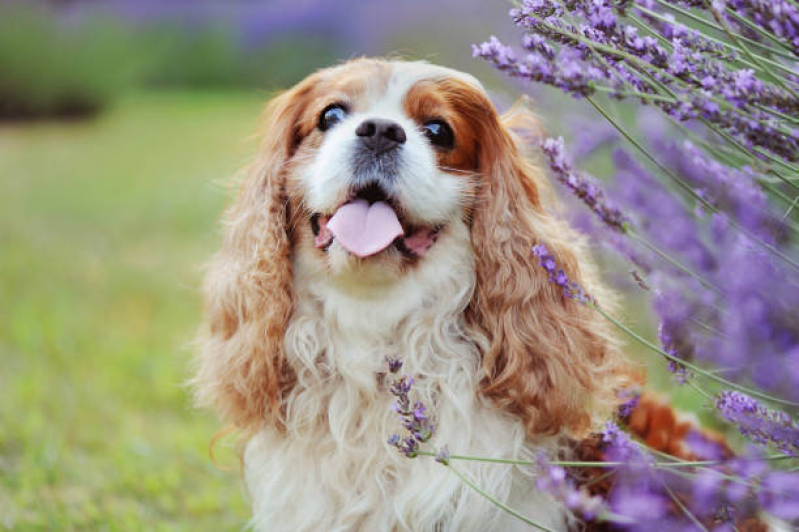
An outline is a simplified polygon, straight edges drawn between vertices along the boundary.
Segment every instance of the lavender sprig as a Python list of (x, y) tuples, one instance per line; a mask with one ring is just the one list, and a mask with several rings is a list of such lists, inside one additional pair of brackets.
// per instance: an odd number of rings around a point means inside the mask
[(638, 387), (623, 388), (617, 392), (617, 397), (624, 400), (617, 409), (617, 416), (621, 419), (627, 419), (637, 407), (638, 407), (642, 393), (641, 389)]
[[(799, 132), (779, 117), (796, 113), (799, 103), (792, 93), (759, 80), (751, 69), (741, 69), (736, 66), (737, 57), (678, 25), (663, 25), (661, 39), (669, 45), (666, 49), (656, 37), (638, 34), (638, 28), (622, 18), (628, 8), (627, 2), (615, 4), (605, 0), (580, 0), (562, 3), (552, 0), (527, 0), (511, 13), (517, 24), (528, 32), (523, 41), (524, 54), (519, 54), (495, 38), (473, 48), (474, 55), (484, 58), (512, 76), (551, 85), (578, 97), (591, 95), (599, 88), (607, 88), (618, 98), (634, 95), (658, 107), (678, 120), (701, 120), (732, 136), (744, 147), (762, 149), (786, 161), (795, 161), (799, 155)], [(754, 155), (762, 156), (756, 149)]]
[(536, 456), (536, 467), (538, 475), (535, 483), (538, 490), (550, 494), (557, 500), (563, 503), (573, 512), (578, 514), (587, 521), (592, 521), (602, 514), (607, 513), (607, 504), (600, 496), (591, 496), (584, 487), (578, 488), (568, 476), (566, 471), (563, 467), (551, 464), (544, 452), (538, 452)]
[(575, 281), (571, 281), (566, 273), (563, 269), (558, 267), (555, 257), (548, 251), (545, 245), (541, 244), (536, 244), (532, 249), (533, 255), (538, 258), (538, 265), (546, 270), (549, 275), (549, 281), (561, 288), (563, 294), (566, 298), (573, 299), (578, 302), (584, 304), (593, 304), (594, 300), (592, 296), (584, 291), (582, 287)]
[[(394, 446), (407, 457), (412, 458), (417, 457), (421, 444), (431, 440), (436, 428), (426, 415), (426, 406), (420, 401), (411, 402), (410, 393), (415, 380), (410, 375), (394, 378), (389, 389), (390, 393), (396, 397), (395, 402), (392, 407), (398, 415), (403, 426), (408, 432), (407, 436), (403, 438), (398, 434), (391, 435), (387, 442), (390, 446)], [(390, 373), (396, 375), (402, 367), (402, 361), (398, 358), (386, 357)]]
[(626, 231), (628, 221), (624, 214), (608, 200), (600, 187), (587, 175), (574, 170), (568, 159), (564, 146), (564, 141), (561, 136), (556, 139), (550, 138), (545, 138), (541, 144), (542, 151), (546, 156), (550, 167), (553, 171), (555, 178), (563, 184), (577, 197), (597, 214), (604, 223), (615, 230), (622, 232)]
[(741, 433), (759, 445), (774, 444), (777, 449), (788, 456), (799, 457), (799, 425), (786, 413), (766, 408), (754, 399), (736, 391), (722, 391), (714, 404), (723, 418), (737, 426)]

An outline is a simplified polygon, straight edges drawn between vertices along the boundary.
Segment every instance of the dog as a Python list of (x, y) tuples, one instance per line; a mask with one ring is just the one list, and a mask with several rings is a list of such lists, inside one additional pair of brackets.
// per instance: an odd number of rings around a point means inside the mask
[[(263, 140), (224, 219), (224, 242), (209, 266), (205, 286), (205, 316), (193, 384), (198, 404), (213, 408), (241, 434), (244, 478), (253, 504), (253, 529), (276, 531), (526, 531), (530, 526), (505, 513), (429, 456), (405, 457), (387, 442), (388, 435), (401, 430), (388, 388), (386, 357), (402, 359), (402, 371), (415, 378), (411, 394), (425, 404), (436, 428), (429, 448), (448, 447), (452, 454), (531, 460), (539, 450), (557, 451), (592, 434), (611, 417), (621, 401), (616, 393), (635, 379), (609, 324), (591, 308), (566, 297), (531, 256), (532, 247), (544, 244), (568, 276), (608, 308), (613, 308), (613, 294), (604, 287), (580, 237), (561, 218), (544, 172), (527, 155), (514, 127), (530, 117), (522, 110), (501, 118), (479, 82), (471, 75), (427, 63), (363, 58), (316, 72), (272, 101), (265, 112)], [(460, 460), (457, 466), (483, 491), (551, 530), (566, 530), (575, 520), (564, 506), (536, 488), (531, 468)]]

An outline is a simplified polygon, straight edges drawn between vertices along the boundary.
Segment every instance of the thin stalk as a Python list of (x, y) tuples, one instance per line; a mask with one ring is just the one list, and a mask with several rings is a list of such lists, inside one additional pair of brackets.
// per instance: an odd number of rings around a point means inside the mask
[[(749, 481), (735, 475), (730, 475), (723, 472), (716, 468), (704, 466), (698, 466), (697, 469), (711, 472), (723, 479), (743, 485), (748, 486), (754, 486), (759, 489), (763, 489), (759, 482), (755, 482)], [(651, 452), (664, 458), (675, 460), (679, 459), (661, 451), (647, 447), (639, 442), (635, 441), (635, 443)], [(695, 478), (695, 473), (676, 469), (668, 469), (669, 473), (691, 479)], [(767, 461), (774, 460), (783, 460), (787, 458), (786, 455), (774, 455), (763, 459)], [(737, 461), (760, 460), (757, 458), (751, 458), (739, 457), (734, 459)]]
[[(698, 393), (707, 399), (712, 402), (714, 398), (708, 393), (702, 389), (695, 383), (688, 379), (686, 379), (686, 383)], [(716, 372), (708, 372), (709, 374), (716, 375)]]
[[(669, 24), (675, 23), (659, 13), (650, 10), (637, 4), (635, 8), (650, 17)], [(778, 62), (772, 60), (752, 52), (757, 57), (760, 62), (768, 64), (789, 74), (793, 74), (794, 71)], [(744, 52), (741, 48), (703, 33), (702, 36), (709, 41), (740, 53)], [(738, 58), (738, 61), (747, 66), (758, 69), (758, 66), (749, 62), (744, 59)], [(636, 21), (639, 25), (644, 23), (633, 15), (628, 15), (632, 20)], [(659, 37), (661, 41), (669, 42), (647, 28), (650, 33)]]
[[(730, 460), (700, 460), (688, 461), (679, 459), (664, 453), (658, 453), (673, 460), (668, 462), (656, 462), (650, 465), (657, 469), (689, 468), (714, 466), (726, 464)], [(449, 455), (448, 460), (470, 461), (523, 466), (537, 466), (537, 462), (533, 460), (507, 459), (492, 458), (464, 455)], [(626, 462), (582, 461), (555, 461), (547, 462), (552, 465), (564, 467), (579, 467), (612, 468), (630, 465)], [(789, 459), (788, 455), (776, 455), (762, 459), (767, 460)], [(417, 455), (422, 456), (435, 457), (436, 453), (429, 451), (418, 451)], [(655, 453), (655, 450), (642, 446), (647, 449)]]
[[(733, 145), (745, 156), (749, 159), (755, 162), (758, 166), (764, 164), (761, 160), (753, 156), (750, 151), (743, 147), (735, 139), (704, 119), (700, 119), (704, 125), (724, 138)], [(648, 69), (639, 66), (635, 71), (647, 77), (653, 85), (655, 85), (672, 96), (676, 103), (678, 96), (670, 88), (652, 76)], [(614, 69), (603, 56), (595, 51), (595, 46), (589, 43), (585, 43), (592, 51), (595, 55), (609, 70)], [(771, 170), (774, 175), (794, 188), (799, 189), (798, 187), (785, 177), (773, 170)], [(672, 76), (668, 72), (661, 70), (661, 72), (680, 82), (683, 81)], [(719, 100), (725, 104), (730, 105), (724, 100)], [(774, 159), (771, 154), (767, 154), (768, 157)], [(785, 165), (783, 161), (779, 161), (781, 165)], [(730, 106), (732, 109), (737, 110), (735, 107)], [(647, 63), (644, 64), (651, 66)], [(634, 56), (630, 56), (636, 59)]]
[(445, 465), (466, 484), (475, 491), (486, 499), (513, 516), (530, 525), (544, 532), (554, 532), (553, 530), (545, 526), (535, 522), (522, 514), (506, 505), (483, 490), (462, 473), (455, 468), (454, 468), (449, 464)]
[(781, 112), (774, 109), (769, 108), (759, 104), (755, 104), (755, 106), (762, 111), (767, 112), (776, 116), (784, 120), (795, 124), (799, 124), (799, 118), (794, 117), (785, 114)]
[[(700, 119), (705, 126), (715, 133), (722, 137), (726, 141), (733, 145), (752, 159), (760, 163), (764, 162), (752, 155), (749, 150), (742, 145), (730, 135), (711, 124), (704, 119)], [(774, 175), (781, 181), (790, 187), (799, 192), (799, 186), (788, 178), (779, 173), (770, 166), (767, 170)], [(771, 154), (764, 153), (767, 157), (772, 158)], [(780, 160), (780, 164), (783, 164)]]
[[(797, 458), (782, 454), (776, 454), (763, 457), (737, 457), (733, 460), (740, 461), (779, 461), (797, 459)], [(648, 447), (646, 444), (633, 440), (638, 446), (649, 451), (654, 454), (676, 462), (685, 463), (686, 461), (678, 457), (676, 457), (662, 451)]]
[(698, 527), (705, 532), (708, 532), (708, 530), (688, 509), (678, 498), (664, 481), (660, 479), (658, 479), (671, 498), (684, 514)]
[(613, 317), (605, 312), (602, 308), (595, 304), (591, 305), (605, 318), (634, 339), (643, 345), (656, 353), (673, 362), (689, 369), (695, 373), (711, 380), (717, 383), (767, 401), (795, 407), (799, 406), (799, 403), (775, 397), (764, 393), (738, 384), (713, 374), (687, 361), (681, 359), (670, 354), (659, 348)]
[[(712, 22), (702, 17), (696, 15), (690, 11), (662, 0), (657, 0), (659, 4), (696, 22), (710, 28), (723, 33), (723, 29)], [(759, 47), (770, 53), (784, 58), (790, 60), (795, 61), (796, 59), (793, 54), (784, 51), (780, 49), (774, 49), (764, 44), (741, 35), (741, 39), (751, 45)]]
[[(665, 70), (654, 66), (646, 61), (628, 52), (598, 43), (583, 36), (547, 23), (541, 21), (542, 26), (553, 32), (558, 33), (563, 36), (581, 43), (592, 49), (600, 50), (610, 55), (613, 55), (633, 63), (641, 68), (658, 70), (662, 75), (668, 78), (673, 82), (690, 89), (696, 88)], [(710, 95), (708, 99), (730, 111), (739, 114), (744, 117), (754, 120), (754, 117), (745, 111), (739, 109), (722, 98)], [(791, 131), (777, 130), (787, 135)]]
[(729, 338), (725, 333), (721, 332), (699, 320), (691, 316), (687, 319), (693, 323), (711, 334), (724, 338), (729, 339)]
[[(683, 124), (667, 114), (664, 116), (675, 126), (681, 129), (683, 133), (691, 138), (695, 142), (703, 146), (714, 154), (718, 158), (722, 160), (726, 158), (731, 158), (735, 159), (737, 164), (744, 164), (749, 162), (760, 165), (760, 160), (748, 154), (739, 154), (738, 151), (729, 149), (728, 147), (714, 144), (698, 135), (692, 131)], [(746, 157), (741, 156), (746, 155)]]
[[(755, 147), (754, 150), (763, 155), (772, 161), (776, 164), (794, 173), (794, 175), (799, 175), (799, 167), (789, 162), (787, 162), (763, 149), (759, 147)], [(790, 182), (787, 177), (785, 182)]]
[(734, 18), (741, 23), (747, 26), (751, 29), (759, 33), (766, 38), (787, 51), (792, 52), (792, 49), (785, 43), (772, 34), (753, 22), (742, 16), (730, 8), (728, 6), (725, 10), (726, 13)]
[[(587, 95), (586, 99), (601, 114), (635, 147), (657, 167), (688, 193), (692, 197), (712, 212), (716, 213), (720, 211), (707, 200), (696, 192), (692, 187), (674, 174), (664, 166), (656, 159), (633, 137), (591, 97)], [(731, 218), (728, 219), (729, 224), (747, 236), (754, 242), (768, 250), (799, 271), (799, 265), (792, 259), (770, 244), (769, 244)]]
[(661, 101), (669, 103), (677, 103), (677, 101), (673, 98), (656, 94), (645, 93), (636, 91), (617, 91), (613, 88), (599, 85), (600, 86), (594, 86), (594, 90), (605, 93), (627, 97), (634, 97), (651, 100), (652, 101)]
[(611, 470), (602, 474), (595, 478), (587, 482), (583, 485), (587, 488), (594, 485), (599, 483), (615, 474), (615, 471)]
[(799, 196), (796, 196), (783, 216), (781, 220), (781, 224), (786, 222), (788, 217), (796, 205), (799, 200)]
[(643, 237), (631, 230), (628, 230), (627, 233), (632, 239), (640, 243), (648, 249), (656, 254), (680, 270), (698, 281), (707, 288), (712, 290), (717, 293), (723, 295), (724, 291), (694, 272), (648, 241)]
[(779, 77), (773, 74), (768, 68), (763, 66), (754, 56), (749, 50), (747, 46), (742, 43), (717, 11), (710, 5), (707, 6), (718, 23), (730, 39), (741, 48), (751, 61), (759, 65), (766, 73), (775, 82), (788, 92), (793, 98), (797, 98), (797, 93)]

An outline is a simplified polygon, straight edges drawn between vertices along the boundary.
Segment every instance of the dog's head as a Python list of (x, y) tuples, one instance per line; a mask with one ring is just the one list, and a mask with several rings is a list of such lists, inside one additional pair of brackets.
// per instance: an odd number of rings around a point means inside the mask
[[(270, 103), (261, 150), (228, 214), (225, 243), (212, 266), (206, 284), (208, 321), (195, 385), (200, 402), (215, 405), (227, 419), (245, 430), (282, 420), (284, 399), (296, 380), (282, 342), (294, 307), (296, 270), (356, 293), (367, 294), (402, 281), (424, 268), (447, 268), (453, 251), (467, 257), (475, 278), (472, 300), (463, 312), (463, 323), (479, 349), (482, 361), (481, 392), (501, 408), (521, 417), (530, 432), (585, 432), (616, 403), (615, 392), (625, 378), (616, 348), (602, 321), (589, 309), (565, 298), (530, 257), (533, 245), (545, 243), (569, 276), (595, 291), (602, 290), (571, 231), (551, 215), (540, 172), (521, 155), (517, 139), (497, 113), (479, 83), (469, 75), (425, 63), (361, 59), (315, 73)], [(419, 291), (435, 291), (437, 286), (420, 286)]]

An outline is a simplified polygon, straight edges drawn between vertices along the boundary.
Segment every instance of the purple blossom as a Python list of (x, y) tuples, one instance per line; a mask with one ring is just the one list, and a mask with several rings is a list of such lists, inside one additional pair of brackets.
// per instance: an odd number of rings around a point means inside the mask
[(799, 426), (790, 416), (783, 412), (768, 409), (754, 399), (736, 391), (723, 391), (718, 396), (715, 406), (724, 419), (737, 426), (741, 433), (759, 445), (774, 444), (778, 450), (790, 456), (799, 457)]
[(792, 472), (775, 471), (766, 475), (761, 484), (761, 488), (758, 493), (759, 502), (768, 512), (777, 517), (786, 520), (794, 521), (799, 519), (799, 474)]
[(403, 364), (402, 360), (398, 357), (392, 357), (386, 356), (386, 360), (388, 364), (389, 370), (390, 373), (394, 374), (398, 373), (401, 368)]
[(536, 456), (536, 467), (537, 471), (536, 488), (541, 491), (549, 494), (566, 505), (571, 511), (576, 513), (586, 520), (591, 521), (606, 511), (606, 505), (601, 497), (590, 495), (585, 488), (578, 488), (563, 467), (551, 464), (543, 452), (539, 452)]
[(603, 222), (610, 227), (622, 232), (626, 231), (626, 218), (619, 209), (614, 206), (605, 198), (605, 194), (592, 178), (574, 170), (565, 151), (563, 137), (558, 137), (557, 139), (547, 138), (541, 143), (541, 147), (557, 180), (563, 184), (577, 197), (597, 214)]
[[(758, 40), (762, 39), (758, 33), (753, 31), (733, 17), (724, 12), (727, 7), (785, 42), (793, 50), (794, 54), (799, 55), (799, 7), (787, 0), (777, 0), (773, 1), (763, 0), (717, 0), (710, 5), (719, 15), (723, 17), (726, 24), (750, 38)], [(672, 3), (702, 9), (708, 9), (707, 3), (695, 0), (667, 0)], [(770, 41), (763, 40), (767, 45)]]
[[(695, 358), (694, 353), (697, 340), (690, 325), (689, 319), (697, 312), (692, 300), (677, 295), (673, 292), (665, 292), (657, 291), (652, 305), (660, 317), (660, 323), (658, 327), (658, 337), (664, 351), (673, 357), (683, 360), (691, 361)], [(679, 382), (683, 385), (690, 376), (685, 367), (674, 360), (669, 360), (668, 365), (669, 371), (676, 374)]]
[(721, 460), (728, 457), (729, 452), (723, 445), (716, 441), (709, 439), (703, 432), (696, 430), (691, 430), (685, 437), (684, 442), (690, 451), (702, 460)]
[(436, 461), (445, 465), (449, 463), (450, 458), (450, 454), (448, 446), (444, 445), (436, 452), (435, 457)]
[[(387, 441), (389, 445), (394, 446), (401, 452), (410, 458), (417, 456), (421, 444), (430, 440), (434, 434), (436, 428), (426, 415), (426, 406), (420, 401), (411, 402), (410, 393), (415, 380), (409, 376), (403, 376), (394, 379), (389, 388), (390, 393), (397, 398), (391, 408), (398, 414), (402, 426), (407, 430), (409, 435), (403, 439), (397, 434), (393, 434)], [(397, 373), (402, 365), (398, 358), (387, 358), (391, 374)]]
[(637, 387), (625, 388), (616, 393), (618, 398), (625, 400), (619, 407), (617, 413), (618, 417), (622, 419), (627, 419), (637, 407), (640, 401), (641, 393), (641, 389)]
[[(630, 481), (616, 486), (611, 492), (609, 497), (610, 507), (614, 514), (622, 517), (633, 524), (629, 528), (635, 530), (641, 530), (635, 527), (634, 523), (650, 523), (654, 520), (660, 519), (667, 515), (669, 502), (668, 497), (652, 483), (640, 479), (636, 482)], [(661, 528), (662, 531), (668, 528)], [(678, 526), (673, 529), (678, 530)]]
[[(637, 93), (667, 114), (681, 121), (701, 119), (730, 135), (747, 148), (758, 147), (786, 160), (795, 161), (799, 155), (799, 131), (787, 122), (782, 122), (775, 113), (794, 115), (799, 111), (799, 100), (790, 92), (781, 87), (760, 81), (751, 68), (740, 68), (738, 55), (681, 25), (648, 18), (668, 44), (664, 45), (651, 35), (639, 35), (637, 27), (617, 18), (629, 8), (628, 2), (612, 3), (608, 0), (579, 0), (562, 4), (549, 0), (523, 1), (520, 7), (511, 11), (514, 22), (527, 32), (522, 44), (528, 54), (518, 54), (493, 36), (489, 41), (473, 47), (474, 55), (488, 60), (497, 68), (512, 76), (553, 86), (577, 97), (594, 94), (598, 85), (612, 89), (615, 96), (623, 98), (629, 93)], [(659, 98), (647, 99), (645, 94), (658, 94)]]
[(558, 268), (557, 263), (554, 256), (549, 253), (545, 245), (541, 244), (536, 244), (532, 249), (533, 255), (538, 258), (538, 265), (544, 268), (549, 275), (549, 281), (561, 288), (564, 296), (584, 304), (594, 304), (593, 297), (586, 293), (580, 285), (574, 281), (571, 281), (566, 273), (562, 268)]

